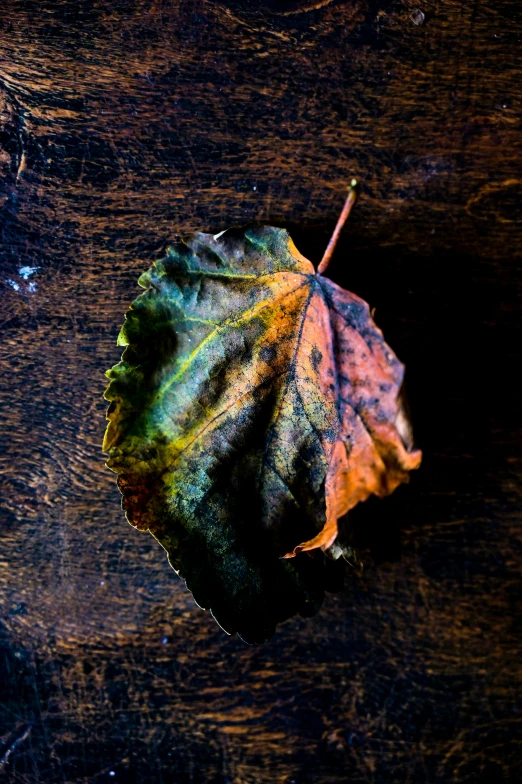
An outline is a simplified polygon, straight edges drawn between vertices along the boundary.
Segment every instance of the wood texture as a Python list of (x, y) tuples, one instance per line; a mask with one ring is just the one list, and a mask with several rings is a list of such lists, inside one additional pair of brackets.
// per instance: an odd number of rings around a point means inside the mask
[[(520, 365), (522, 143), (521, 12), (517, 0), (434, 0), (429, 2), (249, 0), (4, 0), (0, 14), (1, 433), (0, 624), (0, 775), (13, 782), (303, 783), (314, 782), (515, 782), (522, 776), (520, 707), (521, 415), (516, 373)], [(329, 270), (332, 278), (376, 306), (376, 320), (408, 369), (409, 394), (418, 441), (426, 456), (421, 473), (391, 499), (367, 504), (352, 516), (367, 567), (361, 576), (348, 572), (344, 592), (331, 594), (317, 617), (288, 621), (270, 644), (256, 649), (226, 636), (196, 607), (153, 540), (125, 524), (116, 485), (99, 450), (105, 424), (104, 371), (120, 357), (115, 341), (124, 310), (137, 293), (136, 279), (170, 242), (188, 230), (216, 231), (254, 219), (289, 228), (300, 251), (318, 263), (354, 175), (364, 188)], [(418, 7), (426, 14), (421, 26), (410, 17)]]

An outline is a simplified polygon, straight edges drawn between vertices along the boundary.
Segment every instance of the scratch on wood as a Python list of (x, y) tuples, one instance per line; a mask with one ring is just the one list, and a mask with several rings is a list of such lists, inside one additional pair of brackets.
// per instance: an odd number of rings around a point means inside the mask
[(9, 759), (19, 745), (28, 738), (31, 732), (31, 726), (29, 725), (22, 734), (15, 739), (7, 749), (3, 755), (0, 759), (0, 772), (3, 772), (5, 767), (8, 763)]

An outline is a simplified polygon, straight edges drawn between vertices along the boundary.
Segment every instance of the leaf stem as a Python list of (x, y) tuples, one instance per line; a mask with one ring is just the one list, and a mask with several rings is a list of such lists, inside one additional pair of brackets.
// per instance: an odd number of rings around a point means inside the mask
[(357, 199), (358, 191), (358, 182), (354, 177), (351, 181), (348, 191), (348, 195), (341, 213), (338, 220), (331, 238), (321, 261), (317, 269), (317, 274), (323, 274), (328, 266), (343, 227)]

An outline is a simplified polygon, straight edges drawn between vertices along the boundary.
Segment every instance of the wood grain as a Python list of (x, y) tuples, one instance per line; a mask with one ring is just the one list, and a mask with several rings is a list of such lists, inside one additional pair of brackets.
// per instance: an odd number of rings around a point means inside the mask
[[(0, 250), (1, 320), (0, 747), (4, 778), (14, 782), (326, 783), (341, 782), (515, 782), (522, 776), (520, 695), (521, 417), (519, 392), (522, 218), (522, 89), (520, 57), (522, 14), (516, 0), (421, 1), (199, 0), (4, 0), (0, 14)], [(253, 220), (289, 227), (300, 250), (318, 263), (354, 175), (364, 189), (330, 267), (332, 279), (369, 300), (388, 340), (408, 367), (409, 398), (425, 465), (409, 486), (386, 501), (366, 504), (352, 516), (367, 567), (361, 577), (347, 572), (344, 592), (330, 595), (318, 617), (288, 621), (269, 645), (254, 649), (226, 636), (194, 603), (152, 539), (131, 529), (124, 521), (114, 477), (105, 468), (100, 448), (105, 422), (104, 371), (120, 357), (115, 341), (124, 310), (136, 295), (136, 278), (169, 243), (188, 230), (214, 231)], [(422, 26), (410, 19), (416, 7), (426, 14)]]

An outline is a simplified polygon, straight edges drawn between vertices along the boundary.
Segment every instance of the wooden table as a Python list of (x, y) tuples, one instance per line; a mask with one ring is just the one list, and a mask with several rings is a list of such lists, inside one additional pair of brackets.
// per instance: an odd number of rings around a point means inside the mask
[[(521, 406), (516, 374), (521, 362), (522, 133), (522, 12), (518, 0), (257, 0), (3, 0), (0, 16), (1, 435), (0, 624), (0, 769), (5, 780), (20, 783), (252, 784), (514, 782), (521, 777)], [(115, 342), (124, 311), (137, 293), (136, 278), (179, 235), (196, 228), (213, 232), (254, 219), (289, 228), (301, 252), (318, 262), (353, 175), (361, 179), (363, 194), (332, 261), (330, 277), (369, 300), (388, 340), (408, 366), (408, 384), (416, 435), (425, 455), (422, 470), (390, 499), (367, 503), (352, 516), (366, 565), (361, 577), (348, 570), (344, 592), (329, 595), (317, 617), (287, 621), (268, 645), (254, 648), (226, 635), (194, 603), (153, 539), (130, 528), (124, 519), (113, 474), (106, 469), (100, 447), (105, 423), (104, 371), (120, 358)]]

